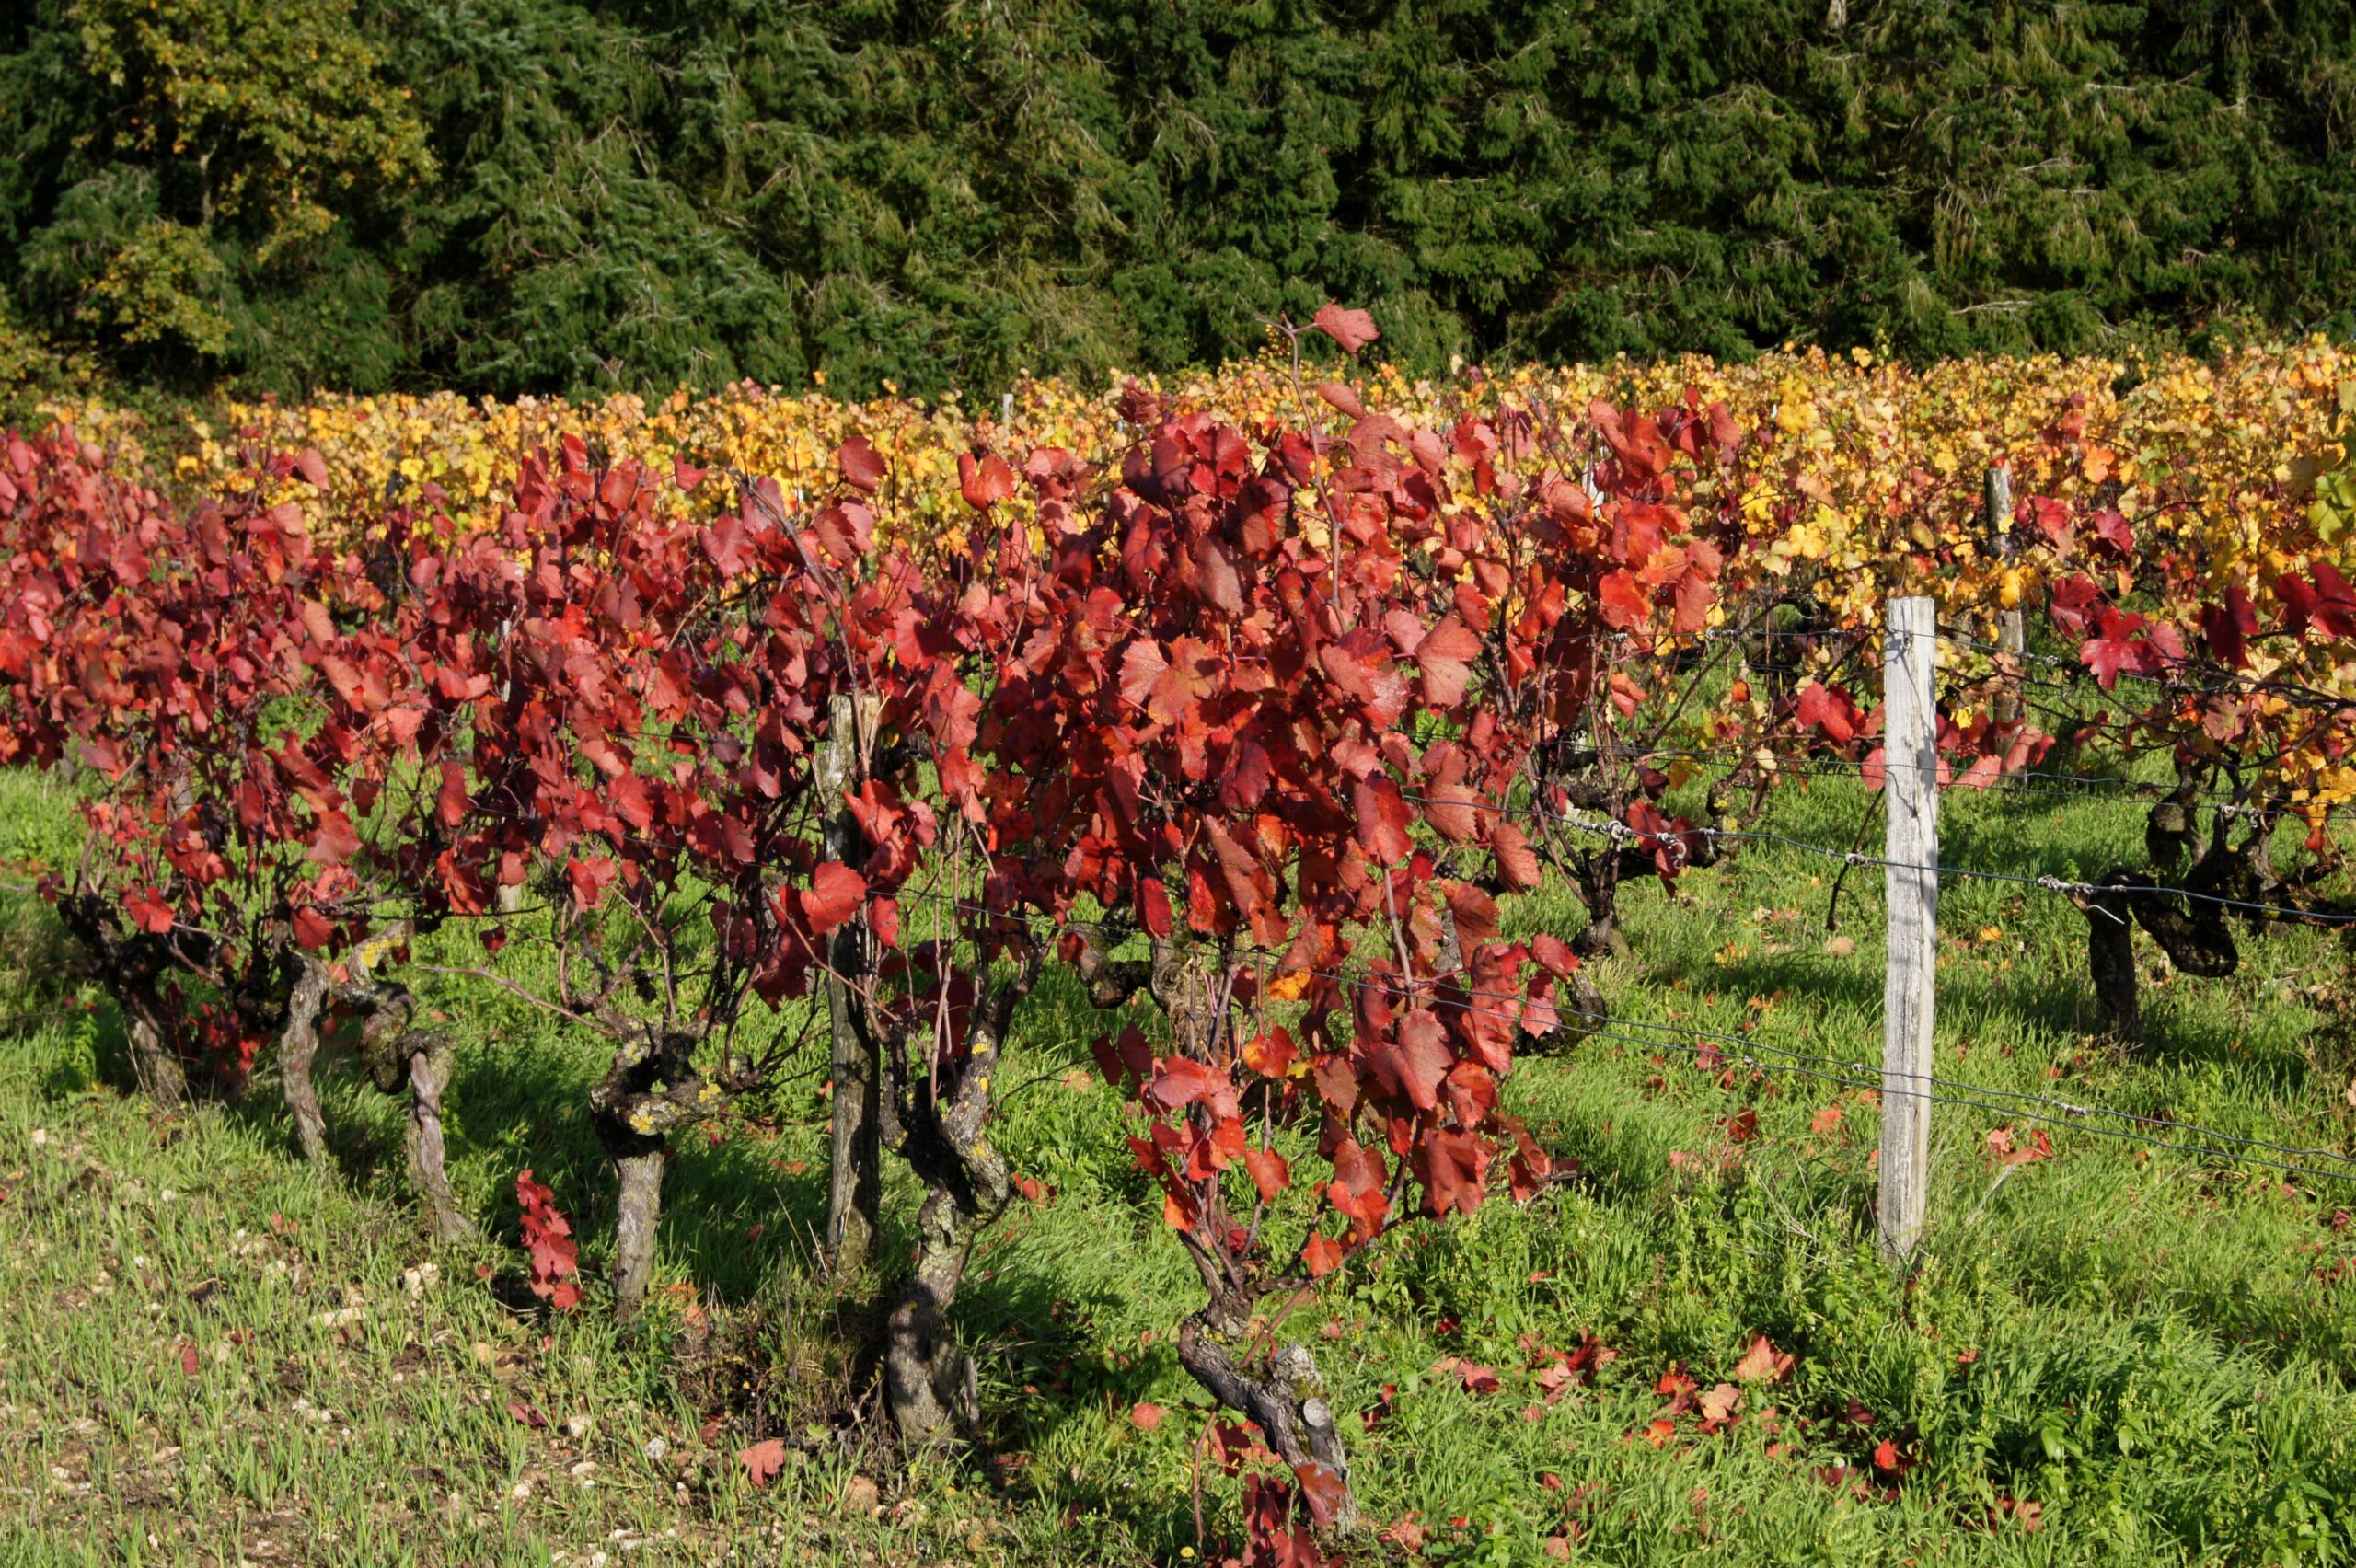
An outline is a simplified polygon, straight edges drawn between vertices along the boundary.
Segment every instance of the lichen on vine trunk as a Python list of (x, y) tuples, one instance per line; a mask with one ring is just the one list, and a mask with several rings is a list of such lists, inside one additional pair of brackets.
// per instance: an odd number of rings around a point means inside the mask
[(302, 1155), (312, 1163), (325, 1162), (329, 1157), (323, 1115), (311, 1071), (320, 1044), (318, 1023), (334, 986), (325, 964), (304, 959), (289, 997), (287, 1015), (277, 1043), (282, 1096), (292, 1118)]
[(623, 1038), (605, 1078), (591, 1090), (592, 1124), (612, 1164), (617, 1178), (616, 1240), (609, 1279), (619, 1317), (635, 1316), (651, 1285), (671, 1134), (717, 1114), (729, 1102), (726, 1090), (697, 1075), (688, 1059), (699, 1040), (688, 1032), (664, 1032), (643, 1024), (617, 1026)]
[(446, 1170), (441, 1100), (451, 1075), (451, 1052), (447, 1036), (435, 1035), (407, 1055), (410, 1093), (405, 1144), (412, 1180), (427, 1206), (431, 1231), (438, 1240), (456, 1241), (471, 1237), (475, 1228), (459, 1209)]
[(1182, 1366), (1221, 1404), (1257, 1425), (1269, 1449), (1299, 1473), (1313, 1464), (1332, 1478), (1323, 1493), (1331, 1500), (1333, 1528), (1345, 1532), (1356, 1528), (1358, 1516), (1346, 1450), (1313, 1355), (1304, 1343), (1288, 1343), (1270, 1355), (1265, 1370), (1255, 1372), (1237, 1363), (1230, 1347), (1248, 1340), (1252, 1326), (1249, 1307), (1231, 1291), (1182, 1321), (1177, 1346)]
[(618, 1315), (629, 1318), (641, 1307), (650, 1287), (660, 1217), (662, 1187), (669, 1158), (668, 1147), (660, 1138), (636, 1141), (629, 1151), (612, 1155), (618, 1181), (615, 1240), (610, 1279)]
[(1015, 1007), (1030, 988), (1034, 969), (1027, 963), (1017, 975), (999, 981), (975, 1012), (963, 1053), (951, 1054), (929, 1030), (921, 1036), (936, 1056), (930, 1072), (912, 1067), (905, 1045), (894, 1053), (884, 1140), (905, 1158), (928, 1191), (918, 1214), (916, 1265), (885, 1320), (883, 1364), (886, 1408), (903, 1441), (918, 1446), (942, 1441), (973, 1425), (978, 1415), (976, 1369), (952, 1332), (948, 1317), (977, 1239), (1008, 1209), (1013, 1197), (1013, 1171), (988, 1135), (1001, 1049)]

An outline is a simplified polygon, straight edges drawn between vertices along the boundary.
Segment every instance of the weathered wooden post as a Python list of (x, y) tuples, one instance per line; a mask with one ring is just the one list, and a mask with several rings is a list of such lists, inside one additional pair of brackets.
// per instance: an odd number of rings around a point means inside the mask
[(1879, 1154), (1879, 1239), (1884, 1255), (1897, 1262), (1910, 1254), (1923, 1229), (1928, 1181), (1937, 892), (1937, 765), (1934, 679), (1937, 653), (1936, 608), (1928, 596), (1891, 600), (1886, 609), (1884, 650), (1888, 931), (1881, 1141)]

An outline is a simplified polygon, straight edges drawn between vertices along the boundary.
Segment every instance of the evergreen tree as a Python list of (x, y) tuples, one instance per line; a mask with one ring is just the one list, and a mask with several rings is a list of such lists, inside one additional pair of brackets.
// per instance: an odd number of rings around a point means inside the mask
[(1451, 359), (1747, 352), (1788, 340), (1874, 344), (1919, 358), (1981, 349), (2081, 351), (2228, 325), (2288, 332), (2356, 326), (2356, 9), (2334, 0), (1048, 0), (986, 7), (954, 0), (39, 0), (0, 29), (0, 284), (17, 319), (131, 375), (193, 388), (223, 376), (255, 388), (452, 385), (489, 392), (801, 380), (816, 368), (845, 390), (992, 388), (1018, 373), (1173, 368), (1257, 350), (1269, 319), (1342, 295), (1378, 312), (1389, 353), (1422, 369)]

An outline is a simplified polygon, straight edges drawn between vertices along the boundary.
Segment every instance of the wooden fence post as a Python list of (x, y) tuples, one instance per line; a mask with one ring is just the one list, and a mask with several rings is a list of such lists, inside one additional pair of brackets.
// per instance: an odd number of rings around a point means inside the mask
[[(2010, 526), (2013, 508), (2009, 467), (1997, 463), (1987, 469), (1984, 496), (1983, 523), (1990, 548), (2000, 561), (2009, 564), (2015, 550)], [(2006, 609), (1999, 605), (1999, 646), (2016, 660), (2025, 650), (2024, 615), (2018, 605)], [(2003, 686), (1992, 705), (1993, 718), (2000, 723), (2016, 722), (2023, 714), (2017, 672), (2012, 680)]]
[(1879, 1159), (1879, 1239), (1884, 1255), (1897, 1262), (1910, 1254), (1923, 1228), (1929, 1159), (1937, 886), (1937, 766), (1934, 677), (1937, 656), (1936, 609), (1932, 598), (1916, 596), (1890, 600), (1885, 611), (1884, 715), (1888, 917), (1884, 1057)]

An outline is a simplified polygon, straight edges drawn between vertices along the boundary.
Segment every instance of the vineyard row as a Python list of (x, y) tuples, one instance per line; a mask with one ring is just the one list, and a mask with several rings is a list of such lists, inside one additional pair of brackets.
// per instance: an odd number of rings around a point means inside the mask
[[(2356, 594), (2346, 578), (2347, 419), (2309, 420), (2336, 360), (2300, 358), (2296, 461), (2250, 465), (2266, 436), (2235, 428), (2231, 473), (2199, 460), (2206, 436), (2122, 454), (2119, 398), (2049, 364), (1993, 429), (1972, 422), (1993, 365), (1897, 381), (1813, 361), (1575, 398), (1576, 376), (1403, 389), (1383, 372), (1325, 379), (1318, 355), (1353, 363), (1379, 334), (1366, 314), (1329, 306), (1275, 358), (1200, 398), (1129, 385), (1083, 437), (1025, 442), (1011, 412), (929, 453), (870, 409), (804, 404), (791, 441), (829, 444), (762, 462), (761, 438), (669, 435), (659, 459), (622, 437), (450, 423), (460, 462), (412, 474), (371, 412), (335, 447), (310, 411), (269, 411), (164, 484), (101, 427), (7, 436), (0, 479), (0, 760), (76, 770), (87, 844), (39, 883), (121, 1012), (144, 1089), (163, 1101), (235, 1090), (270, 1052), (306, 1153), (328, 1152), (310, 1064), (327, 1032), (350, 1027), (380, 1088), (409, 1098), (412, 1178), (439, 1230), (466, 1228), (442, 1167), (441, 1106), (455, 1046), (400, 977), (423, 940), (449, 928), (479, 941), (481, 973), (610, 1053), (586, 1108), (614, 1170), (613, 1308), (635, 1312), (649, 1289), (664, 1173), (679, 1138), (780, 1079), (812, 1027), (826, 1039), (835, 1120), (828, 1245), (837, 1271), (875, 1266), (885, 1161), (904, 1162), (924, 1193), (879, 1334), (884, 1404), (903, 1441), (947, 1439), (976, 1420), (975, 1376), (949, 1317), (976, 1244), (1022, 1194), (994, 1130), (1022, 1005), (1054, 966), (1108, 1013), (1141, 1008), (1157, 1027), (1107, 1027), (1093, 1055), (1135, 1113), (1130, 1151), (1202, 1287), (1173, 1335), (1183, 1366), (1239, 1424), (1217, 1427), (1221, 1456), (1277, 1466), (1252, 1493), (1253, 1528), (1309, 1553), (1307, 1525), (1350, 1526), (1349, 1458), (1309, 1348), (1254, 1336), (1263, 1306), (1309, 1289), (1394, 1228), (1537, 1194), (1561, 1176), (1542, 1143), (1498, 1105), (1518, 1051), (1611, 1025), (1585, 964), (1622, 947), (1620, 890), (1683, 877), (1744, 841), (1777, 785), (1831, 765), (1883, 784), (1880, 604), (1894, 592), (1932, 594), (1952, 626), (1930, 728), (1944, 783), (1968, 789), (2163, 755), (2177, 782), (2150, 807), (2150, 863), (2055, 887), (2083, 906), (2105, 1028), (2133, 1037), (2136, 928), (2189, 974), (2230, 974), (2239, 958), (2227, 917), (2335, 921), (2336, 811), (2355, 796)], [(545, 1188), (521, 1184), (537, 1289), (559, 1310), (579, 1305), (578, 1253)], [(1576, 929), (1507, 940), (1499, 898), (1554, 886), (1575, 900)], [(1927, 467), (1872, 434), (1943, 422), (1956, 440)], [(2000, 636), (2005, 609), (2034, 610), (2039, 651)], [(2307, 829), (2292, 865), (2274, 849), (2285, 823)], [(2018, 503), (1985, 504), (1992, 466)]]

